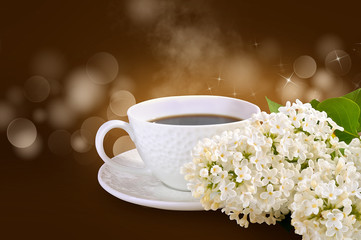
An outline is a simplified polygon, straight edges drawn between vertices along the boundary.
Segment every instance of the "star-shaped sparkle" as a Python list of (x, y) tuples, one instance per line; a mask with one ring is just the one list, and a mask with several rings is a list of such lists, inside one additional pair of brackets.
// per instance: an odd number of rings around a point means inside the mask
[(360, 82), (361, 81), (357, 82), (352, 82), (353, 86), (354, 84), (354, 89), (356, 89), (360, 88), (360, 84), (361, 86)]
[(249, 44), (255, 48), (258, 48), (260, 45), (260, 43), (256, 41), (255, 41), (251, 44)]
[(294, 74), (294, 71), (289, 77), (285, 77), (285, 76), (279, 74), (286, 82), (283, 88), (285, 87), (290, 83), (297, 85), (292, 81), (292, 78)]
[(329, 62), (333, 62), (337, 61), (341, 69), (342, 71), (343, 69), (343, 67), (341, 61), (343, 58), (348, 57), (348, 56), (347, 54), (342, 56), (339, 56), (336, 50), (334, 51), (336, 58), (329, 61)]
[(212, 94), (212, 86), (211, 88), (207, 82), (207, 91), (211, 92), (209, 93)]
[(360, 48), (361, 44), (361, 43), (354, 43), (355, 46), (352, 50), (358, 54), (361, 52)]
[(236, 91), (234, 86), (232, 95), (235, 97), (236, 97), (238, 93)]
[(222, 79), (220, 73), (216, 79), (218, 82), (218, 87), (220, 83), (220, 82), (224, 80), (223, 77)]

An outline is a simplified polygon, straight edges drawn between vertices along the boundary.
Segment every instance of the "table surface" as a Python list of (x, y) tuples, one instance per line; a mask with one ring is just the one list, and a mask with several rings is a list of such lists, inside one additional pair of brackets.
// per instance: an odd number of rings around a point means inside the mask
[(0, 204), (1, 208), (0, 221), (1, 236), (11, 236), (11, 239), (31, 239), (35, 237), (39, 239), (65, 239), (84, 238), (93, 239), (99, 237), (113, 239), (123, 236), (131, 236), (135, 239), (146, 238), (168, 239), (171, 237), (177, 239), (191, 238), (208, 239), (227, 239), (233, 237), (248, 239), (301, 239), (300, 236), (288, 232), (279, 225), (272, 226), (253, 224), (247, 229), (238, 226), (235, 221), (230, 221), (227, 216), (219, 211), (197, 211), (193, 212), (160, 210), (136, 205), (117, 199), (102, 189), (97, 180), (97, 172), (103, 163), (97, 156), (88, 165), (81, 165), (71, 160), (72, 155), (65, 157), (57, 157), (49, 155), (33, 161), (28, 162), (15, 159), (10, 159), (6, 156), (1, 158), (0, 188), (1, 192)]

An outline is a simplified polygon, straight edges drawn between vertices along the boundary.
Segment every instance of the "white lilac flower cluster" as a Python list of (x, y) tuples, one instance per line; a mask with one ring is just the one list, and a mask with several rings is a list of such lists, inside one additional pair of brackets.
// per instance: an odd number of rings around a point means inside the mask
[(262, 112), (243, 122), (242, 127), (232, 131), (227, 131), (210, 139), (204, 139), (195, 146), (193, 153), (193, 161), (183, 166), (182, 172), (194, 197), (199, 198), (202, 204), (206, 210), (216, 210), (220, 208), (241, 226), (248, 227), (249, 223), (262, 223), (273, 224), (283, 219), (291, 210), (292, 224), (295, 228), (296, 233), (303, 235), (303, 239), (361, 239), (361, 175), (359, 171), (361, 167), (361, 144), (359, 139), (354, 139), (349, 145), (339, 141), (334, 134), (335, 130), (344, 130), (328, 117), (326, 113), (317, 111), (309, 104), (304, 104), (297, 99), (296, 103), (287, 102), (286, 107), (279, 107), (279, 113), (273, 113), (269, 114)]

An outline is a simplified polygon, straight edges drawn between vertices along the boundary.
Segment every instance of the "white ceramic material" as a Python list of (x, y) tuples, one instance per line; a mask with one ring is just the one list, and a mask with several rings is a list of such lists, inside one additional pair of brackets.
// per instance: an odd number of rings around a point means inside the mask
[(110, 160), (111, 164), (105, 163), (100, 169), (98, 173), (98, 180), (101, 186), (108, 192), (114, 196), (125, 201), (144, 206), (169, 210), (195, 211), (200, 210), (204, 210), (198, 199), (192, 197), (191, 192), (179, 191), (167, 187), (159, 180), (149, 173), (144, 173), (130, 172), (126, 169), (122, 168), (122, 164), (127, 164), (128, 166), (141, 167), (144, 165), (136, 149), (134, 149), (117, 156)]
[(195, 96), (177, 96), (154, 99), (139, 103), (129, 108), (127, 113), (129, 120), (129, 124), (123, 121), (117, 120), (108, 121), (101, 126), (97, 132), (95, 145), (99, 155), (106, 163), (111, 159), (104, 153), (103, 141), (107, 132), (114, 128), (120, 128), (126, 131), (134, 142), (142, 160), (145, 162), (145, 169), (128, 168), (129, 171), (146, 174), (150, 171), (160, 180), (165, 184), (173, 188), (181, 190), (187, 190), (186, 183), (184, 176), (180, 174), (180, 167), (191, 160), (191, 151), (198, 141), (205, 137), (209, 137), (227, 130), (231, 130), (240, 126), (242, 122), (235, 122), (222, 124), (206, 125), (172, 125), (153, 123), (149, 121), (163, 117), (175, 115), (194, 114), (216, 114), (229, 116), (237, 118), (246, 119), (259, 112), (259, 107), (249, 102), (233, 98), (218, 96), (197, 95)]

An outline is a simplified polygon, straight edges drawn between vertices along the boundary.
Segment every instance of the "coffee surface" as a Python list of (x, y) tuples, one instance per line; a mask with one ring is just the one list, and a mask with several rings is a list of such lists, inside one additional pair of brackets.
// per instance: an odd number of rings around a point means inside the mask
[(203, 125), (220, 124), (241, 121), (242, 119), (237, 118), (229, 116), (218, 115), (204, 114), (191, 114), (187, 115), (183, 115), (169, 116), (155, 119), (150, 121), (151, 122), (162, 124), (177, 125)]

